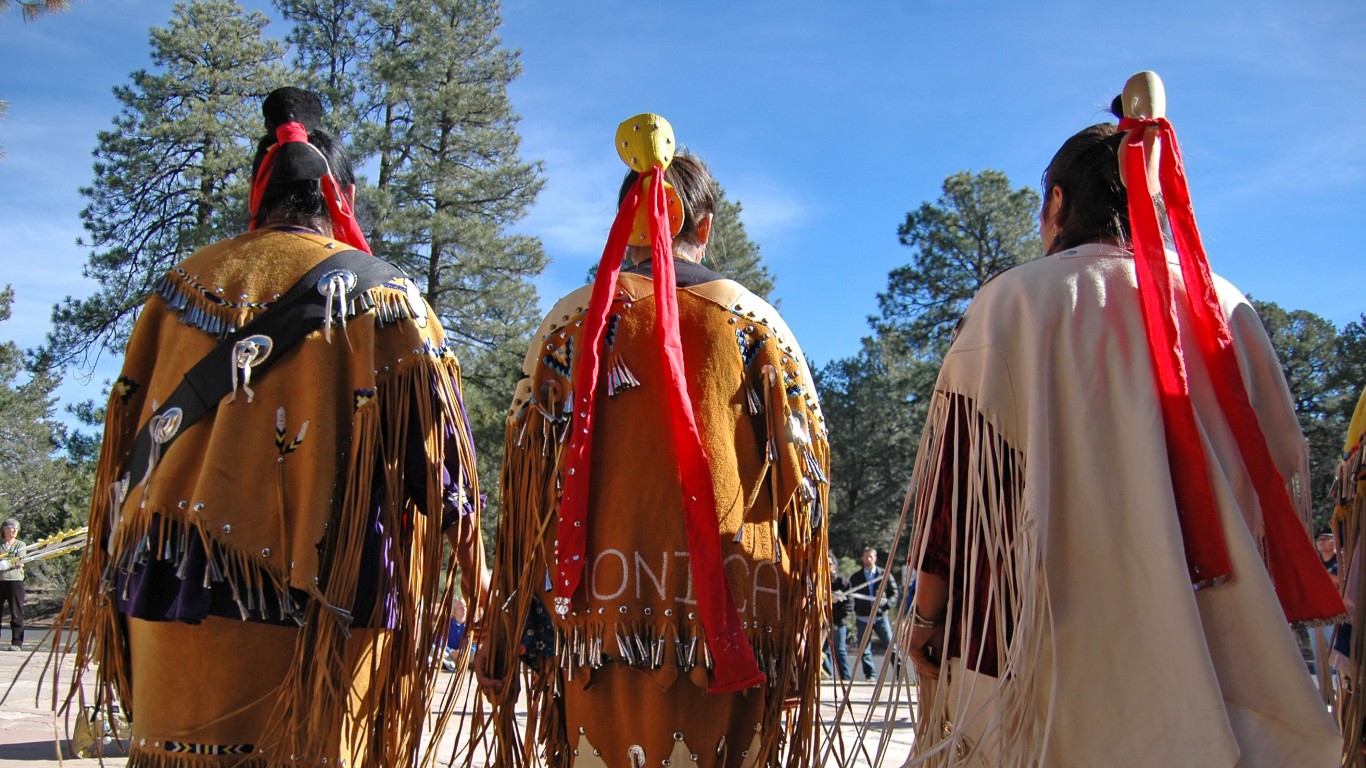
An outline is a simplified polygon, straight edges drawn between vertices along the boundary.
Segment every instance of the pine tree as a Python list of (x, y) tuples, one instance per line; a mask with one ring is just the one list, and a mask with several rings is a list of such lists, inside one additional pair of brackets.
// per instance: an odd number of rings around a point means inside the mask
[(80, 189), (88, 204), (80, 214), (92, 252), (82, 274), (98, 283), (96, 291), (88, 298), (67, 297), (54, 311), (47, 351), (57, 366), (75, 362), (101, 347), (121, 354), (135, 314), (154, 280), (201, 245), (242, 232), (246, 222), (245, 190), (255, 141), (261, 133), (260, 101), (268, 92), (286, 81), (281, 44), (262, 37), (268, 21), (261, 13), (247, 13), (234, 0), (195, 0), (175, 6), (169, 26), (150, 30), (152, 69), (133, 72), (130, 83), (113, 90), (122, 107), (110, 130), (99, 133), (92, 186)]
[(397, 0), (382, 21), (378, 48), (369, 65), (384, 94), (380, 121), (367, 124), (362, 145), (373, 150), (380, 169), (375, 182), (378, 218), (370, 224), (375, 252), (402, 267), (419, 280), (428, 299), (461, 349), (468, 381), (504, 394), (520, 363), (525, 341), (537, 320), (537, 296), (530, 280), (544, 268), (545, 258), (538, 240), (505, 232), (526, 213), (541, 187), (540, 166), (520, 160), (516, 116), (506, 95), (506, 86), (520, 73), (516, 53), (503, 48), (494, 31), (500, 23), (498, 3), (485, 0)]
[[(1341, 372), (1352, 358), (1337, 355), (1344, 342), (1335, 326), (1329, 320), (1306, 310), (1286, 310), (1277, 304), (1253, 299), (1252, 303), (1266, 330), (1281, 364), (1303, 434), (1309, 445), (1310, 487), (1315, 528), (1325, 528), (1334, 508), (1328, 495), (1341, 455), (1341, 451), (1357, 392), (1343, 380)], [(1350, 324), (1343, 332), (1351, 332)]]
[[(7, 341), (0, 344), (0, 518), (15, 517), (22, 523), (24, 540), (30, 543), (45, 536), (80, 525), (86, 514), (94, 466), (87, 458), (62, 449), (72, 443), (71, 436), (55, 414), (56, 402), (55, 390), (61, 381), (44, 360), (27, 359), (15, 343)], [(65, 562), (50, 564), (34, 570), (35, 579), (60, 576), (69, 572), (73, 564), (69, 557)], [(14, 291), (7, 285), (0, 293), (0, 322), (10, 319)]]
[(718, 183), (718, 199), (707, 249), (707, 258), (714, 270), (738, 282), (755, 294), (776, 305), (776, 299), (772, 297), (774, 286), (774, 277), (763, 260), (759, 245), (748, 237), (742, 218), (742, 202), (728, 198)]
[(532, 280), (547, 262), (538, 238), (508, 233), (509, 228), (524, 215), (542, 186), (541, 165), (519, 159), (518, 118), (505, 91), (520, 72), (517, 53), (504, 47), (495, 32), (501, 22), (499, 3), (486, 0), (277, 0), (277, 5), (293, 23), (298, 67), (309, 71), (338, 114), (353, 114), (354, 153), (359, 163), (377, 170), (359, 185), (359, 214), (375, 254), (403, 268), (418, 281), (457, 348), (463, 367), (467, 407), (475, 433), (485, 492), (496, 492), (503, 436), (503, 414), (540, 311)]
[(286, 40), (293, 53), (293, 64), (300, 73), (300, 85), (308, 88), (321, 96), (328, 108), (328, 123), (334, 134), (342, 139), (359, 162), (364, 152), (353, 146), (354, 133), (379, 105), (367, 65), (374, 51), (379, 26), (372, 12), (378, 7), (375, 0), (274, 0), (283, 18), (293, 23)]
[(926, 406), (916, 400), (915, 391), (931, 389), (938, 366), (891, 356), (874, 337), (865, 337), (857, 355), (830, 362), (817, 372), (816, 381), (831, 442), (830, 528), (829, 537), (832, 552), (853, 558), (867, 545), (885, 549), (899, 520), (911, 467), (914, 461), (919, 429), (924, 422)]
[(859, 354), (826, 364), (817, 379), (831, 437), (831, 543), (848, 555), (868, 545), (886, 545), (900, 513), (920, 429), (924, 423), (936, 376), (958, 320), (979, 288), (998, 273), (1041, 254), (1037, 229), (1038, 194), (1027, 188), (1011, 189), (1008, 178), (1000, 171), (988, 170), (975, 174), (960, 171), (944, 180), (942, 196), (909, 212), (897, 231), (902, 244), (915, 250), (910, 263), (889, 272), (887, 290), (878, 296), (880, 315), (868, 318), (875, 335), (865, 338)]
[(917, 210), (909, 212), (897, 232), (902, 244), (915, 250), (911, 263), (889, 272), (887, 291), (878, 296), (881, 317), (873, 322), (881, 335), (899, 338), (904, 353), (935, 359), (944, 352), (952, 330), (978, 289), (988, 280), (1006, 269), (1042, 255), (1037, 225), (1040, 196), (1028, 187), (1013, 189), (1003, 172), (988, 169), (977, 174), (958, 172), (944, 180), (942, 196), (934, 203), (922, 203)]
[[(70, 6), (69, 0), (14, 0), (13, 4), (20, 9), (25, 21), (32, 21), (43, 15), (58, 12), (68, 11)], [(11, 0), (0, 0), (0, 14), (7, 10), (11, 5)]]

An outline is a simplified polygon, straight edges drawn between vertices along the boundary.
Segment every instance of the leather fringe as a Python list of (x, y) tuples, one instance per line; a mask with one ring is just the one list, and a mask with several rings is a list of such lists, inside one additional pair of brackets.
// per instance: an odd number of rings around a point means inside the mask
[[(474, 452), (459, 395), (459, 365), (452, 355), (416, 355), (382, 376), (375, 397), (357, 410), (348, 458), (347, 486), (322, 545), (321, 582), (304, 606), (293, 606), (302, 621), (290, 670), (271, 723), (257, 747), (266, 757), (238, 758), (246, 762), (223, 762), (224, 757), (141, 753), (133, 764), (153, 768), (193, 768), (229, 765), (260, 766), (315, 765), (347, 756), (347, 765), (411, 765), (419, 754), (421, 735), (441, 666), (430, 661), (433, 648), (443, 647), (456, 575), (456, 559), (443, 567), (444, 536), (437, 535), (444, 500), (441, 470), (447, 445), (458, 451), (460, 468), (474, 467)], [(57, 711), (86, 704), (80, 683), (94, 670), (96, 706), (132, 711), (126, 628), (111, 599), (115, 569), (134, 565), (143, 556), (183, 552), (184, 537), (198, 534), (148, 510), (139, 510), (134, 519), (116, 521), (123, 442), (136, 425), (124, 423), (111, 403), (90, 517), (93, 544), (85, 549), (79, 575), (56, 622), (66, 640), (53, 648), (54, 656), (74, 656), (75, 671)], [(352, 631), (347, 610), (357, 593), (361, 549), (368, 517), (377, 503), (381, 506), (388, 561), (395, 565), (378, 592), (390, 596), (393, 630)], [(206, 551), (215, 552), (220, 578), (232, 584), (243, 605), (253, 605), (267, 589), (289, 602), (289, 585), (250, 565), (241, 554), (211, 547), (205, 538)], [(404, 455), (410, 423), (429, 435), (449, 436), (427, 441), (426, 515), (420, 514), (404, 499)], [(346, 659), (368, 654), (371, 677), (369, 688), (357, 695)], [(450, 724), (461, 686), (454, 684), (434, 717), (441, 727)], [(375, 466), (383, 467), (382, 499), (371, 498)], [(473, 495), (477, 516), (478, 480), (472, 473), (462, 481)], [(422, 765), (435, 765), (434, 741), (422, 757)], [(53, 663), (54, 702), (62, 683)], [(464, 574), (467, 595), (476, 574)]]

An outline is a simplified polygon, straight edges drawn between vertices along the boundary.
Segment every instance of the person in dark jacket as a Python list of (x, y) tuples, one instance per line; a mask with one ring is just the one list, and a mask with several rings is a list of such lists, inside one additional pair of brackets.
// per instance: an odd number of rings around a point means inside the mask
[[(854, 600), (849, 579), (838, 574), (838, 559), (831, 553), (829, 558), (831, 578), (831, 617), (830, 634), (826, 641), (823, 668), (827, 674), (833, 675), (838, 671), (838, 679), (845, 680), (853, 679), (851, 663), (847, 652), (848, 630), (848, 620), (853, 611)], [(830, 658), (833, 648), (833, 666)]]
[[(853, 598), (853, 608), (856, 618), (856, 625), (860, 644), (864, 644), (870, 626), (878, 641), (890, 649), (892, 644), (890, 624), (886, 614), (888, 607), (896, 604), (897, 586), (895, 578), (889, 573), (877, 567), (877, 549), (870, 547), (865, 549), (861, 555), (862, 568), (854, 572), (849, 579)], [(861, 664), (865, 679), (874, 679), (876, 672), (872, 657), (872, 643), (867, 643), (863, 648)]]

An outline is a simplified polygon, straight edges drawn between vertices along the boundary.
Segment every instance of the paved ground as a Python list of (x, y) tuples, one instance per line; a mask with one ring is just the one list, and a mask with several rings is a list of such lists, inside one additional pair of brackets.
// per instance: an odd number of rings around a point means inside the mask
[[(42, 768), (48, 766), (95, 767), (103, 764), (95, 758), (75, 759), (67, 748), (68, 723), (52, 713), (52, 669), (44, 670), (48, 657), (46, 645), (38, 650), (38, 640), (46, 634), (47, 626), (30, 627), (28, 638), (32, 647), (22, 652), (0, 651), (0, 729), (0, 768)], [(822, 762), (828, 765), (868, 766), (877, 760), (879, 750), (884, 750), (881, 765), (898, 766), (909, 752), (913, 729), (907, 705), (909, 695), (906, 688), (891, 682), (877, 684), (859, 681), (846, 686), (826, 685), (823, 691), (823, 719), (829, 724), (839, 712), (843, 724), (837, 729), (826, 724), (827, 741), (833, 751)], [(456, 734), (443, 734), (441, 754), (449, 754)], [(124, 761), (116, 752), (104, 761), (103, 766), (122, 768)], [(61, 670), (64, 681), (69, 678), (69, 668)], [(445, 686), (454, 679), (446, 675)]]

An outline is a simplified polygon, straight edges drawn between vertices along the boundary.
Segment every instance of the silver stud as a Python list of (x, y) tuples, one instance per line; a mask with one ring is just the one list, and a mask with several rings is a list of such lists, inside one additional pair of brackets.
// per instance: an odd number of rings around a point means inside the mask
[(178, 502), (178, 508), (182, 509), (186, 509), (188, 506), (188, 501), (183, 499)]
[(194, 504), (193, 509), (196, 512), (201, 512), (205, 508), (205, 504), (203, 502), (199, 502)]
[(264, 558), (268, 558), (272, 552), (268, 547), (261, 550), (261, 556)]
[(224, 524), (222, 527), (222, 532), (225, 534), (231, 534), (232, 528), (230, 524)]

